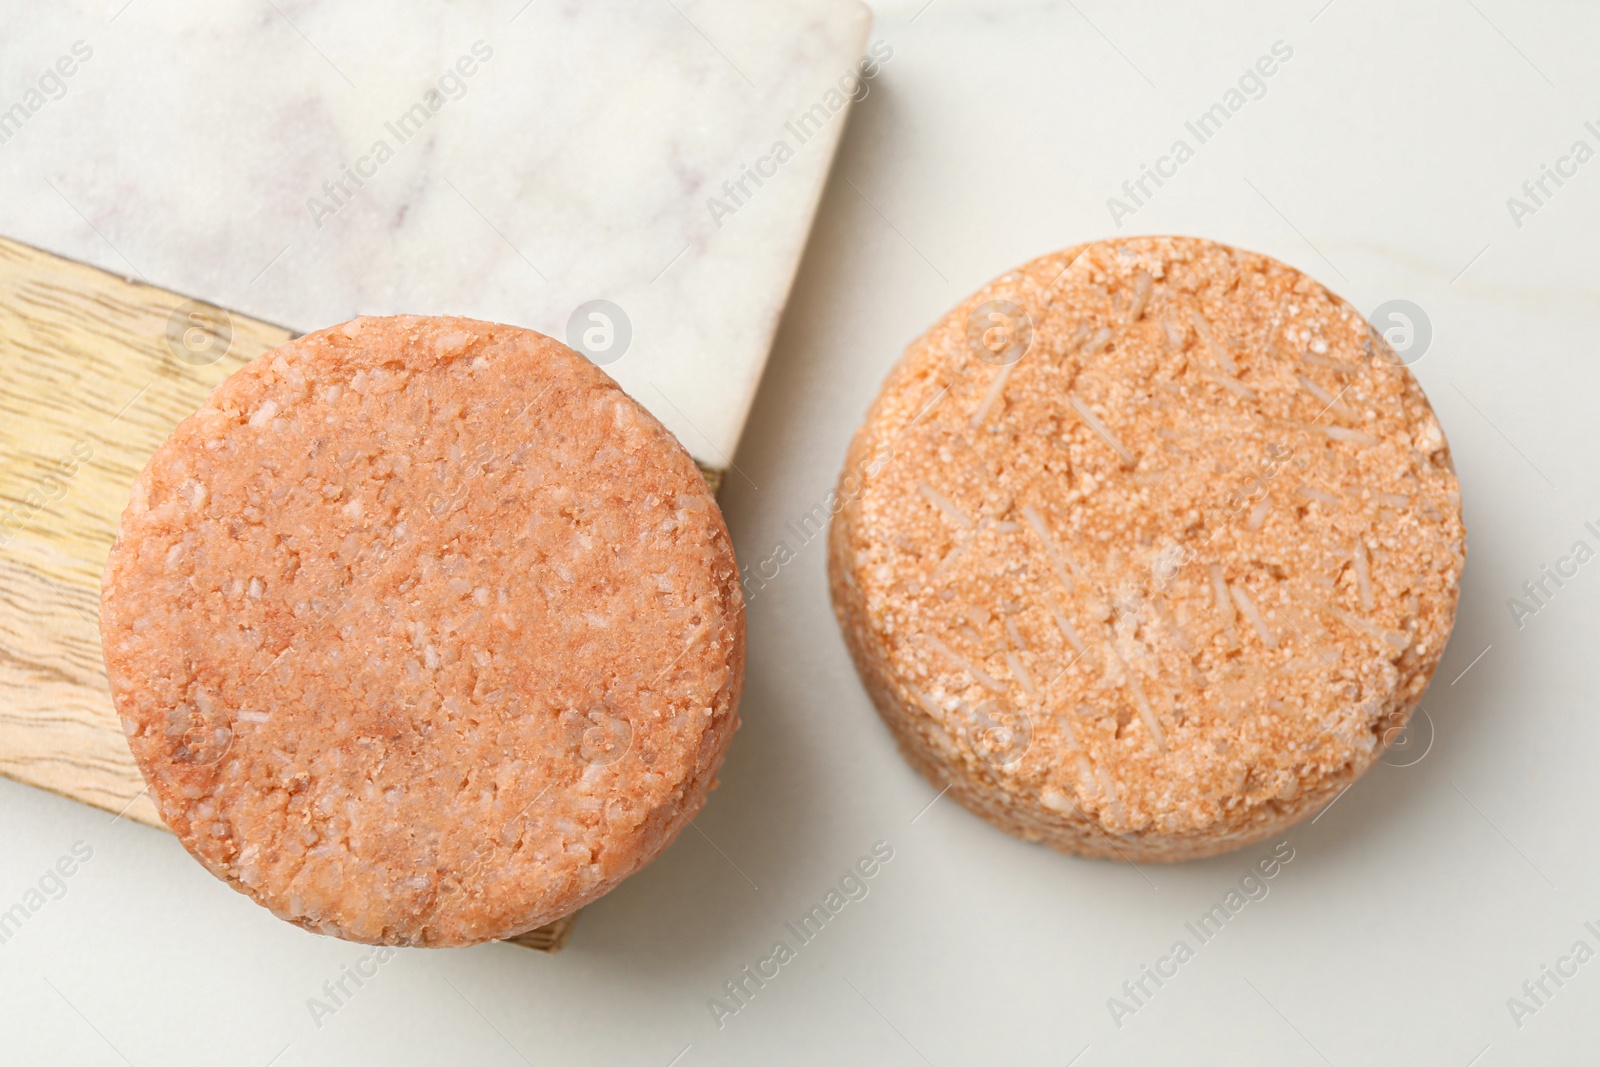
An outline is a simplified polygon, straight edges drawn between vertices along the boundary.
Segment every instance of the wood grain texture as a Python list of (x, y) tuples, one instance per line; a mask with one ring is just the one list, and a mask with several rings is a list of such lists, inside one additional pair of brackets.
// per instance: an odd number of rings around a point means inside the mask
[(194, 310), (232, 332), (226, 343), (217, 330), (190, 334), (207, 320), (179, 317), (177, 346), (168, 343), (169, 322), (186, 298), (0, 239), (0, 583), (0, 773), (158, 828), (163, 826), (130, 754), (110, 702), (98, 635), (98, 583), (135, 475), (180, 420), (193, 412), (217, 383), (252, 358), (291, 339), (290, 331), (241, 316)]
[[(0, 238), (0, 774), (163, 830), (112, 707), (97, 628), (101, 575), (134, 479), (177, 423), (195, 411), (216, 384), (255, 357), (292, 339), (289, 330), (225, 311)], [(563, 947), (577, 914), (513, 938), (509, 942), (547, 952)]]

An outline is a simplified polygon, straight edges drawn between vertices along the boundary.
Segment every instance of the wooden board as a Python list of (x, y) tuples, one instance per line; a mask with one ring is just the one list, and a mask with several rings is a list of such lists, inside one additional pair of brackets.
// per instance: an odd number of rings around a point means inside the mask
[[(97, 629), (100, 579), (133, 479), (176, 424), (195, 410), (218, 382), (253, 358), (291, 339), (292, 332), (0, 238), (0, 774), (163, 830), (112, 708)], [(558, 951), (572, 928), (575, 914), (510, 940), (543, 951)]]
[(168, 345), (169, 322), (186, 299), (0, 239), (0, 580), (0, 773), (157, 827), (162, 826), (112, 711), (98, 640), (99, 579), (134, 477), (177, 423), (196, 409), (214, 385), (252, 358), (291, 339), (290, 330), (194, 306), (195, 321), (180, 318), (179, 343)]

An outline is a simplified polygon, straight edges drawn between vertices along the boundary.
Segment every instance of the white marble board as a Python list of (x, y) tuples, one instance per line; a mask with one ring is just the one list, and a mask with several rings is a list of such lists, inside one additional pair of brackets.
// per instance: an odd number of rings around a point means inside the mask
[(528, 326), (564, 340), (588, 336), (593, 357), (671, 428), (703, 465), (728, 468), (789, 289), (849, 105), (866, 38), (870, 15), (857, 0), (656, 0), (507, 0), (439, 4), (276, 0), (226, 5), (145, 0), (6, 6), (0, 55), (0, 234), (304, 332), (363, 314), (458, 314)]

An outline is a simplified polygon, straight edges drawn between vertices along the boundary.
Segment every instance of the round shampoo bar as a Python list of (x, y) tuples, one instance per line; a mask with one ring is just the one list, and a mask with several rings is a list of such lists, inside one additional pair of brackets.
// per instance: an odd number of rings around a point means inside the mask
[(912, 765), (970, 809), (1010, 833), (1071, 852), (1157, 862), (1210, 855), (1271, 837), (1327, 803), (1378, 757), (1406, 723), (1442, 655), (1453, 621), (1465, 551), (1458, 486), (1443, 433), (1414, 377), (1356, 310), (1302, 273), (1270, 258), (1191, 238), (1151, 237), (1090, 244), (1038, 259), (988, 285), (911, 346), (892, 372), (849, 449), (829, 544), (835, 612), (867, 690)]
[(571, 913), (652, 860), (702, 806), (734, 730), (744, 662), (744, 620), (736, 565), (723, 519), (696, 465), (672, 436), (604, 373), (561, 344), (528, 330), (457, 318), (364, 318), (293, 341), (231, 375), (154, 455), (136, 483), (104, 576), (101, 628), (111, 692), (134, 755), (165, 821), (207, 869), (288, 921), (351, 941), (450, 947), (509, 937)]

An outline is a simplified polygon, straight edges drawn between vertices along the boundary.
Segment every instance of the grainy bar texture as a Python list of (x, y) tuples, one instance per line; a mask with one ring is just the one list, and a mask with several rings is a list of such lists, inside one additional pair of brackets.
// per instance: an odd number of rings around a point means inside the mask
[(1465, 552), (1459, 493), (1444, 436), (1418, 384), (1356, 310), (1298, 271), (1271, 259), (1198, 239), (1151, 237), (1091, 244), (1039, 259), (987, 286), (908, 348), (851, 444), (829, 547), (835, 610), (867, 690), (912, 764), (969, 808), (1011, 833), (1070, 851), (1149, 861), (1211, 855), (1271, 836), (1327, 802), (1372, 763), (1407, 719), (1439, 661), (1453, 622)]
[(156, 453), (137, 482), (104, 576), (102, 630), (111, 691), (135, 756), (165, 821), (208, 869), (293, 923), (357, 941), (442, 947), (506, 938), (573, 912), (652, 859), (701, 807), (734, 730), (744, 659), (743, 609), (727, 530), (701, 474), (672, 436), (589, 361), (535, 332), (463, 319), (399, 317), (359, 320), (296, 340), (229, 377)]

